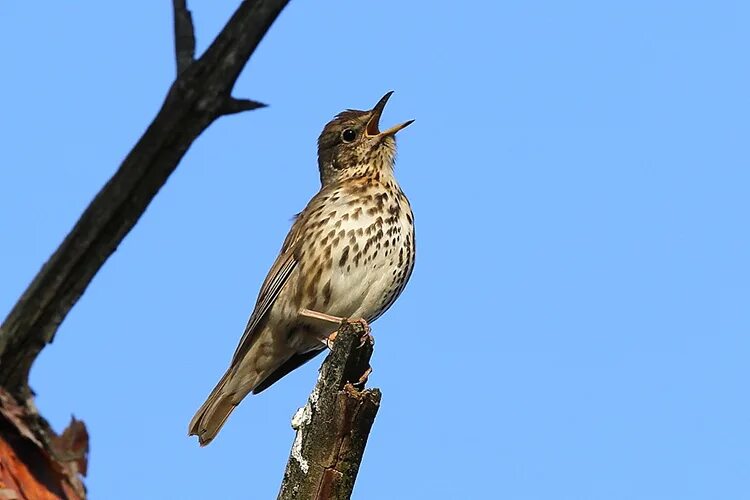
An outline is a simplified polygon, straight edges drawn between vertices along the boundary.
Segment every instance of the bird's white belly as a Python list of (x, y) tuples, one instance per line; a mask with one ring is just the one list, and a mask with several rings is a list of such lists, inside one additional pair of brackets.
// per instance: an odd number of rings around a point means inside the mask
[(394, 283), (397, 267), (392, 255), (386, 257), (381, 250), (375, 258), (366, 263), (361, 263), (357, 266), (352, 266), (349, 270), (335, 266), (331, 269), (331, 298), (329, 314), (342, 317), (363, 318), (369, 321), (373, 320), (383, 312), (380, 308), (385, 298), (396, 285)]
[(333, 264), (330, 270), (331, 296), (325, 312), (339, 317), (362, 318), (370, 322), (380, 316), (390, 305), (389, 297), (399, 288), (398, 277), (402, 266), (412, 264), (404, 262), (406, 238), (411, 236), (411, 226), (406, 224), (406, 218), (400, 219), (394, 224), (402, 226), (401, 231), (392, 231), (390, 235), (386, 234), (388, 229), (381, 224), (377, 225), (378, 217), (373, 217), (372, 220), (365, 219), (342, 225), (342, 229), (347, 232), (373, 224), (375, 229), (371, 231), (371, 243), (367, 245), (368, 237), (366, 233), (359, 237), (354, 236), (358, 244), (347, 239), (332, 248), (331, 256)]

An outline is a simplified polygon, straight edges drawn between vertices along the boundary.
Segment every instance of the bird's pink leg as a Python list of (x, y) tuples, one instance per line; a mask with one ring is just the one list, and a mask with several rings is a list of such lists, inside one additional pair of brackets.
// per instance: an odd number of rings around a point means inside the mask
[[(344, 323), (357, 324), (361, 327), (363, 332), (361, 338), (361, 342), (359, 347), (361, 347), (368, 341), (372, 344), (374, 344), (374, 339), (371, 334), (371, 328), (366, 320), (362, 318), (356, 319), (344, 318), (323, 313), (304, 308), (301, 308), (298, 313), (302, 316), (339, 325), (343, 325)], [(336, 330), (327, 337), (325, 341), (326, 345), (330, 348), (337, 335), (338, 330)]]
[(346, 318), (339, 317), (304, 308), (299, 309), (299, 314), (306, 317), (336, 324), (340, 324), (346, 321)]

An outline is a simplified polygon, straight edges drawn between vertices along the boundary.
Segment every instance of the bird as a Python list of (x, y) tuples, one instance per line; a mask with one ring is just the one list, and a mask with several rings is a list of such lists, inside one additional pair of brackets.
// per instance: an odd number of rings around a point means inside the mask
[(276, 259), (262, 284), (256, 303), (228, 368), (189, 424), (189, 435), (196, 435), (201, 446), (209, 444), (216, 436), (232, 412), (249, 393), (258, 394), (329, 347), (335, 338), (337, 321), (358, 321), (367, 327), (389, 309), (404, 289), (412, 274), (415, 260), (414, 217), (410, 203), (395, 178), (396, 134), (415, 121), (410, 120), (383, 131), (379, 130), (381, 116), (393, 91), (389, 91), (369, 110), (347, 109), (334, 117), (324, 128), (318, 139), (318, 164), (321, 188), (296, 217)]

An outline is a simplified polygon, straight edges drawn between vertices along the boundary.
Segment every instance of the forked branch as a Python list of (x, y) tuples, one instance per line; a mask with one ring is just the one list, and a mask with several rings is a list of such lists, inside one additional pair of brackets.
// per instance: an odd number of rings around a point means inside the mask
[(178, 75), (157, 115), (144, 134), (126, 157), (117, 171), (89, 205), (65, 239), (35, 277), (0, 327), (0, 385), (21, 401), (29, 397), (28, 376), (31, 365), (45, 345), (52, 341), (59, 325), (84, 292), (94, 276), (136, 223), (180, 161), (194, 140), (219, 116), (258, 108), (263, 105), (252, 100), (231, 98), (231, 91), (241, 71), (260, 41), (289, 0), (257, 0), (241, 2), (235, 13), (203, 55), (194, 61), (195, 41), (191, 16), (184, 0), (174, 0), (174, 31)]

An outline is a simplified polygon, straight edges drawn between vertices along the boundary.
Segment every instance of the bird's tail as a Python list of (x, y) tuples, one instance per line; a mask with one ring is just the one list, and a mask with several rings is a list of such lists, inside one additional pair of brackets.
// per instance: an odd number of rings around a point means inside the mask
[(231, 413), (239, 403), (242, 398), (237, 398), (235, 392), (229, 389), (229, 383), (234, 371), (231, 367), (221, 379), (192, 419), (189, 426), (189, 435), (197, 435), (198, 437), (200, 446), (205, 446), (211, 442), (216, 436)]
[[(242, 356), (233, 360), (230, 366), (192, 419), (189, 425), (189, 435), (197, 435), (201, 446), (206, 446), (215, 438), (232, 412), (246, 396), (271, 375), (293, 355), (295, 351), (282, 344), (277, 346), (271, 330), (266, 329), (257, 333), (249, 350)], [(270, 350), (271, 355), (260, 355), (258, 350)]]

